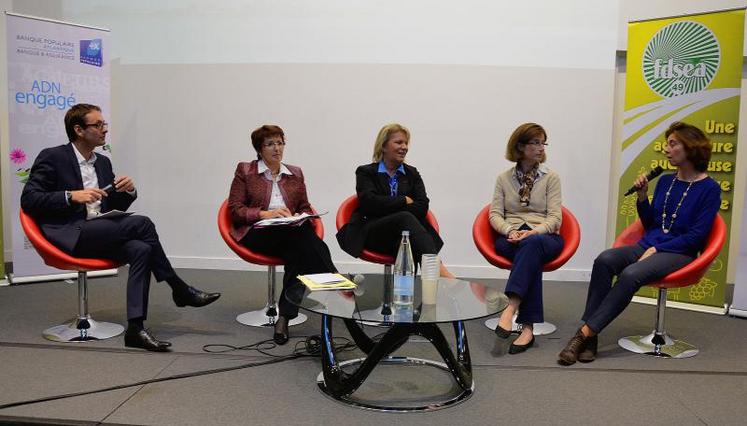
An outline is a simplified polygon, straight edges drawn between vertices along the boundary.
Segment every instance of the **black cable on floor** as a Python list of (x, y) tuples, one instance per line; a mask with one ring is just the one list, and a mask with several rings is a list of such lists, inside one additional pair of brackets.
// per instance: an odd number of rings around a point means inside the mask
[[(318, 356), (321, 348), (319, 336), (298, 336), (306, 339), (296, 342), (292, 353), (288, 355), (277, 355), (265, 352), (278, 346), (271, 340), (262, 341), (248, 345), (238, 347), (222, 344), (211, 344), (203, 346), (203, 350), (209, 353), (222, 353), (237, 350), (254, 350), (271, 358), (263, 361), (242, 364), (237, 366), (198, 371), (159, 378), (149, 379), (127, 384), (118, 385), (87, 391), (63, 394), (28, 400), (0, 404), (0, 410), (14, 407), (74, 397), (94, 394), (180, 379), (203, 376), (249, 368), (275, 364), (301, 358)], [(334, 345), (336, 352), (352, 350), (357, 347), (349, 339), (337, 338), (346, 342)], [(224, 349), (214, 349), (220, 346)]]
[[(220, 373), (255, 367), (274, 364), (300, 358), (320, 356), (321, 350), (321, 337), (317, 335), (310, 336), (296, 336), (304, 339), (296, 342), (291, 355), (278, 355), (266, 352), (279, 346), (270, 339), (242, 346), (235, 346), (227, 344), (208, 344), (203, 346), (203, 351), (209, 353), (223, 353), (241, 350), (248, 351), (255, 351), (271, 358), (263, 361), (248, 363), (237, 366), (206, 370), (170, 376), (145, 380), (128, 384), (117, 385), (99, 389), (58, 395), (29, 400), (0, 404), (0, 410), (8, 408), (80, 396), (88, 395), (156, 383), (174, 380)], [(355, 350), (358, 346), (350, 340), (344, 337), (338, 337), (333, 344), (335, 353)], [(379, 339), (385, 333), (381, 333), (371, 338), (375, 340)]]
[(302, 357), (295, 354), (282, 356), (259, 362), (248, 363), (237, 366), (214, 369), (181, 374), (159, 378), (149, 379), (137, 382), (126, 384), (112, 386), (89, 391), (85, 391), (58, 395), (29, 400), (14, 402), (0, 405), (0, 410), (19, 406), (62, 399), (99, 393), (155, 383), (192, 377), (196, 377), (254, 367), (274, 364)]
[[(264, 355), (271, 357), (282, 357), (268, 352), (266, 352), (279, 346), (270, 339), (242, 346), (235, 346), (227, 344), (207, 344), (202, 347), (203, 351), (210, 353), (226, 353), (236, 351), (256, 351)], [(294, 336), (303, 339), (296, 342), (292, 353), (299, 357), (318, 356), (321, 351), (321, 338), (317, 335), (312, 335), (308, 336)], [(336, 337), (333, 344), (335, 353), (351, 351), (358, 347), (349, 339), (344, 337)]]

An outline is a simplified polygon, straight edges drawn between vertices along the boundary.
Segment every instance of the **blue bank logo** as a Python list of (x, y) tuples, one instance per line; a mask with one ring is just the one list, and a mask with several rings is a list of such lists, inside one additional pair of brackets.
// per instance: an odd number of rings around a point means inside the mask
[(102, 46), (102, 39), (93, 39), (91, 40), (80, 40), (80, 62), (82, 63), (101, 67), (103, 63)]

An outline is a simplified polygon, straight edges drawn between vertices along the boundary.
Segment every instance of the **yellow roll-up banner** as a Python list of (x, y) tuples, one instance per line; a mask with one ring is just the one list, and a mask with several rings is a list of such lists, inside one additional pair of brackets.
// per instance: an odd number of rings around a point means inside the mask
[[(621, 162), (616, 217), (617, 234), (637, 219), (635, 195), (622, 196), (638, 175), (658, 165), (667, 170), (674, 169), (662, 152), (665, 130), (673, 121), (682, 121), (696, 126), (703, 130), (713, 142), (712, 158), (707, 173), (720, 184), (722, 192), (720, 213), (728, 225), (731, 224), (739, 115), (741, 80), (743, 59), (744, 9), (733, 10), (629, 23), (625, 100), (621, 144)], [(724, 308), (729, 239), (706, 275), (698, 284), (688, 287), (669, 289), (668, 296), (671, 301)], [(656, 297), (656, 288), (642, 287), (637, 296)]]

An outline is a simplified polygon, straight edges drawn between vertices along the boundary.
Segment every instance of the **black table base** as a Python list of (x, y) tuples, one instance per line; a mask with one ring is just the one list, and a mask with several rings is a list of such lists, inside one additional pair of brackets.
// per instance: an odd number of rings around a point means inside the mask
[[(365, 334), (354, 319), (343, 320), (355, 343), (367, 356), (363, 358), (342, 362), (338, 362), (334, 349), (332, 331), (332, 316), (322, 315), (321, 327), (322, 345), (322, 372), (318, 380), (319, 387), (327, 395), (334, 399), (357, 407), (381, 411), (409, 412), (414, 411), (430, 411), (450, 406), (463, 401), (470, 397), (474, 391), (474, 385), (466, 331), (462, 321), (453, 322), (456, 340), (456, 355), (451, 349), (444, 335), (436, 323), (394, 323), (379, 341), (374, 341)], [(388, 406), (373, 405), (361, 402), (351, 397), (373, 370), (380, 362), (388, 364), (416, 364), (433, 366), (450, 372), (461, 392), (447, 400), (414, 407)], [(405, 343), (411, 335), (420, 335), (432, 343), (443, 359), (445, 363), (415, 358), (389, 356)], [(342, 370), (344, 366), (358, 365), (357, 369), (349, 373)]]

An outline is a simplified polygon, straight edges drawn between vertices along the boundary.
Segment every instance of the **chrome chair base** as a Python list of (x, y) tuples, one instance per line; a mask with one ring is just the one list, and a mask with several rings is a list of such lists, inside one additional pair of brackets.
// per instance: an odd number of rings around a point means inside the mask
[[(547, 322), (541, 323), (535, 323), (533, 327), (533, 335), (538, 336), (551, 334), (555, 332), (557, 328), (554, 324)], [(494, 317), (486, 320), (484, 324), (488, 329), (494, 330), (498, 324), (498, 317)], [(512, 331), (519, 332), (521, 326), (516, 323), (516, 316), (514, 316), (512, 324)]]
[(655, 333), (652, 333), (644, 336), (643, 335), (623, 337), (618, 340), (618, 345), (624, 349), (632, 352), (664, 358), (673, 358), (677, 359), (693, 357), (698, 354), (699, 351), (697, 347), (683, 341), (673, 339), (666, 334), (659, 336), (657, 340), (664, 342), (658, 345), (654, 343)]
[[(387, 406), (375, 404), (358, 400), (350, 395), (338, 395), (326, 386), (324, 378), (324, 373), (322, 371), (317, 377), (317, 384), (320, 390), (328, 397), (336, 401), (355, 407), (367, 410), (383, 412), (424, 412), (433, 411), (453, 406), (462, 402), (471, 397), (475, 388), (473, 381), (470, 389), (461, 389), (458, 393), (443, 401), (427, 403), (427, 405), (413, 406), (404, 406), (392, 404)], [(450, 371), (448, 367), (445, 363), (425, 359), (406, 357), (390, 356), (382, 359), (379, 363), (393, 365), (426, 365), (435, 367), (445, 371)], [(367, 358), (359, 358), (338, 363), (339, 367), (361, 365)]]
[(89, 316), (87, 320), (90, 327), (86, 329), (77, 329), (79, 318), (72, 319), (69, 323), (56, 326), (47, 329), (43, 331), (43, 337), (49, 340), (57, 342), (74, 342), (78, 343), (87, 341), (98, 340), (102, 340), (117, 336), (124, 332), (124, 327), (118, 324), (106, 322), (101, 322), (93, 320)]
[[(277, 316), (268, 316), (266, 313), (268, 308), (265, 307), (259, 310), (251, 311), (238, 315), (235, 319), (240, 323), (248, 326), (259, 327), (267, 327), (274, 326)], [(301, 324), (307, 321), (307, 316), (300, 312), (297, 317), (289, 321), (289, 326), (293, 326)]]

